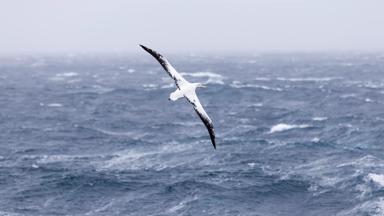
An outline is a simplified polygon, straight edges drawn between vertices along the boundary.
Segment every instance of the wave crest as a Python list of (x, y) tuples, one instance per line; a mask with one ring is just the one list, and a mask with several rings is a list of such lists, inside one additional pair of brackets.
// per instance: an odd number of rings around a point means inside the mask
[(211, 72), (194, 72), (192, 73), (182, 72), (181, 75), (186, 76), (200, 78), (207, 78), (209, 79), (205, 82), (208, 83), (219, 84), (223, 85), (224, 83), (224, 79), (226, 79), (227, 78), (219, 74)]
[(307, 124), (302, 124), (298, 125), (294, 124), (287, 124), (281, 123), (276, 125), (275, 125), (271, 128), (269, 133), (281, 132), (284, 131), (297, 128), (303, 129), (301, 128), (307, 128), (311, 126)]

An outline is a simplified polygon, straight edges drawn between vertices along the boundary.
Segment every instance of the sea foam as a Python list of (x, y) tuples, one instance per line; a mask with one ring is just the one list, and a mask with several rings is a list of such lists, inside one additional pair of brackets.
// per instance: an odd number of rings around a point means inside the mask
[(370, 173), (369, 175), (368, 173), (368, 178), (372, 181), (378, 185), (383, 187), (384, 185), (384, 175), (382, 174), (378, 174)]
[(271, 128), (269, 133), (281, 132), (284, 131), (297, 128), (306, 128), (310, 127), (310, 125), (304, 124), (297, 125), (295, 124), (287, 124), (282, 123), (275, 125)]
[(220, 84), (224, 84), (224, 82), (223, 80), (227, 78), (219, 74), (211, 72), (194, 72), (192, 73), (182, 72), (181, 75), (186, 76), (200, 78), (207, 78), (209, 79), (205, 82), (207, 83)]
[(74, 72), (64, 72), (66, 73), (61, 73), (55, 75), (58, 77), (71, 77), (78, 76), (78, 73)]
[(327, 117), (313, 117), (312, 120), (315, 121), (324, 121), (328, 119)]

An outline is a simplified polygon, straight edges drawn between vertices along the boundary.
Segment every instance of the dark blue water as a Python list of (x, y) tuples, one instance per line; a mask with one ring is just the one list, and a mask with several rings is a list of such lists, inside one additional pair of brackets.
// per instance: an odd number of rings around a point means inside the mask
[(151, 56), (88, 56), (76, 55), (43, 57), (39, 56), (1, 57), (0, 65), (0, 215), (211, 215), (261, 215), (265, 216), (284, 215), (384, 215), (384, 54), (279, 54), (223, 56), (168, 56), (172, 63), (191, 81), (207, 82), (208, 88), (198, 90), (199, 97), (215, 124), (217, 136), (217, 150), (213, 149), (206, 130), (190, 105), (184, 100), (173, 102), (167, 100), (173, 90), (172, 81)]

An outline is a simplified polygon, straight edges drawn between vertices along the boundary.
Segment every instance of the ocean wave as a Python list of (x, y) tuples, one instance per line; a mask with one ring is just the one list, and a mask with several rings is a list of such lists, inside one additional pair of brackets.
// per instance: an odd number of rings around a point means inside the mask
[(92, 85), (92, 90), (93, 88), (96, 92), (97, 93), (101, 94), (111, 92), (115, 90), (115, 88), (103, 87), (105, 86), (97, 85)]
[(51, 103), (46, 105), (48, 106), (46, 107), (63, 107), (63, 104), (59, 103)]
[(168, 168), (173, 168), (179, 166), (186, 165), (191, 162), (185, 157), (181, 160), (179, 155), (181, 155), (185, 152), (191, 149), (194, 146), (188, 145), (182, 145), (178, 144), (170, 144), (159, 147), (152, 150), (147, 150), (133, 149), (121, 151), (113, 154), (111, 159), (104, 162), (99, 168), (101, 170), (146, 170), (150, 169), (158, 171)]
[(316, 137), (314, 137), (311, 141), (311, 142), (318, 143), (320, 140), (320, 138)]
[(33, 68), (43, 67), (47, 65), (47, 62), (45, 58), (42, 57), (38, 59), (29, 66)]
[(384, 197), (380, 197), (376, 199), (372, 199), (359, 204), (350, 209), (345, 210), (338, 213), (337, 216), (341, 216), (360, 215), (381, 216), (384, 215)]
[[(344, 165), (343, 163), (347, 164), (352, 163), (358, 163), (355, 158), (348, 159), (342, 158), (339, 154), (318, 159), (313, 158), (310, 162), (304, 163), (301, 165), (297, 165), (288, 169), (279, 169), (275, 170), (268, 168), (264, 168), (266, 173), (270, 173), (272, 175), (279, 175), (283, 179), (300, 176), (305, 179), (311, 180), (311, 186), (310, 190), (314, 196), (318, 196), (336, 188), (343, 190), (346, 188), (361, 192), (356, 196), (363, 199), (371, 190), (370, 186), (366, 184), (366, 181), (362, 182), (361, 181), (364, 177), (364, 168), (352, 165)], [(346, 170), (350, 171), (343, 174), (340, 174)]]
[(356, 98), (359, 96), (356, 94), (351, 93), (349, 94), (342, 94), (338, 97), (345, 99), (352, 98)]
[(256, 88), (265, 90), (278, 91), (283, 91), (283, 89), (276, 87), (272, 87), (263, 85), (253, 84), (245, 84), (238, 81), (233, 81), (232, 84), (230, 84), (231, 87), (236, 88)]
[(82, 157), (70, 155), (43, 155), (41, 156), (37, 156), (37, 161), (35, 161), (39, 164), (45, 164), (61, 162), (66, 162), (73, 161), (73, 160), (81, 158)]
[(92, 129), (107, 135), (114, 136), (121, 136), (128, 137), (134, 139), (140, 139), (142, 138), (147, 135), (144, 133), (139, 133), (135, 131), (126, 131), (122, 132), (106, 130), (97, 128), (92, 128)]
[(266, 77), (256, 77), (258, 78), (254, 78), (253, 80), (258, 81), (270, 81), (273, 79)]
[(302, 129), (305, 128), (311, 127), (310, 125), (306, 124), (302, 124), (298, 125), (294, 124), (286, 124), (282, 123), (275, 125), (273, 127), (272, 126), (269, 132), (270, 133), (280, 132), (293, 129), (298, 128)]
[(261, 107), (265, 105), (262, 103), (253, 103), (255, 104), (251, 104), (250, 107)]
[(158, 85), (154, 84), (143, 84), (142, 87), (146, 90), (154, 90), (158, 88)]
[(384, 88), (384, 83), (380, 82), (373, 82), (369, 81), (369, 82), (360, 83), (359, 81), (358, 87), (364, 88), (375, 89), (380, 89)]
[(344, 85), (348, 87), (353, 87), (364, 88), (372, 90), (380, 90), (384, 88), (384, 82), (376, 81), (367, 81), (349, 80), (348, 82), (348, 80), (344, 82)]
[[(78, 76), (78, 73), (74, 72), (65, 72), (63, 73), (59, 73), (57, 74), (53, 77), (48, 78), (49, 80), (56, 81), (65, 81), (69, 78), (73, 78)], [(70, 82), (79, 82), (83, 80), (80, 79), (74, 79), (71, 81), (70, 79)]]
[(166, 210), (166, 213), (169, 214), (181, 213), (181, 210), (186, 208), (188, 204), (196, 200), (198, 200), (198, 196), (196, 195), (192, 196), (188, 196), (181, 201), (177, 203), (175, 205), (171, 207)]
[(217, 78), (225, 78), (221, 75), (216, 73), (210, 72), (192, 72), (194, 73), (181, 72), (180, 74), (184, 76), (198, 77), (202, 77)]
[(336, 166), (339, 167), (352, 166), (361, 169), (367, 169), (373, 167), (384, 168), (384, 161), (374, 156), (370, 155), (366, 155), (362, 157), (357, 159), (350, 160), (346, 162), (342, 163)]
[(368, 103), (370, 103), (375, 102), (373, 100), (369, 98), (365, 98), (365, 100), (364, 101)]
[(338, 77), (305, 77), (291, 78), (281, 77), (277, 77), (276, 80), (282, 81), (299, 82), (327, 82), (340, 79), (342, 78)]
[(64, 72), (66, 73), (61, 73), (55, 75), (58, 77), (71, 77), (78, 76), (78, 73), (74, 72)]
[(38, 165), (44, 164), (57, 163), (65, 162), (69, 162), (77, 160), (81, 160), (84, 161), (88, 160), (93, 157), (100, 157), (100, 155), (70, 155), (60, 154), (56, 155), (25, 155), (20, 158), (23, 160), (31, 160), (36, 162), (30, 165), (34, 168), (38, 168)]
[(186, 76), (194, 77), (199, 78), (207, 78), (209, 79), (205, 82), (207, 83), (218, 84), (223, 85), (226, 78), (226, 77), (223, 76), (219, 74), (211, 72), (194, 72), (192, 73), (182, 72), (181, 75)]
[(163, 85), (159, 88), (164, 89), (175, 88), (175, 84), (174, 83), (170, 83), (170, 84)]
[(384, 187), (384, 176), (383, 174), (379, 174), (372, 173), (368, 174), (367, 178), (372, 181), (378, 185), (382, 187)]
[(0, 211), (0, 216), (25, 216), (25, 215), (17, 213), (10, 212)]
[(328, 119), (327, 117), (313, 117), (312, 120), (315, 121), (324, 121)]

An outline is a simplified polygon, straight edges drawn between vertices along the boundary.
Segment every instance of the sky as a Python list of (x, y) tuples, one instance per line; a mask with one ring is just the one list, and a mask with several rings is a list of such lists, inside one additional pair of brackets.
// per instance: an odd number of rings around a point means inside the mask
[(384, 51), (384, 0), (189, 0), (87, 0), (0, 0), (0, 53), (57, 53), (80, 52), (135, 52), (139, 50), (138, 44), (143, 44), (156, 49), (168, 52), (242, 52), (265, 51), (346, 51), (352, 50), (363, 51)]

